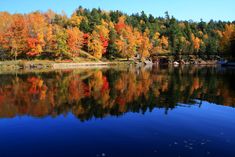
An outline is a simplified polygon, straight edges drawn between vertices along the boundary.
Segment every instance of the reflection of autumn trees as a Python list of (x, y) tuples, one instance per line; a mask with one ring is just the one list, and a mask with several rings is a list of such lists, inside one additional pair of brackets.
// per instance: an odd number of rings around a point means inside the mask
[(127, 76), (127, 73), (123, 73), (121, 74), (119, 79), (116, 81), (115, 88), (117, 94), (116, 101), (119, 106), (119, 110), (124, 112), (125, 106), (128, 103), (130, 103), (139, 99), (139, 97), (144, 96), (147, 100), (150, 86), (152, 82), (152, 79), (150, 79), (150, 74), (148, 71), (140, 70), (139, 74), (137, 76), (136, 71), (130, 70)]
[(198, 68), (194, 67), (176, 68), (168, 68), (166, 69), (157, 67), (152, 70), (146, 70), (142, 68), (138, 69), (131, 68), (122, 70), (91, 70), (81, 71), (73, 70), (38, 74), (4, 75), (0, 75), (0, 117), (11, 117), (27, 115), (39, 117), (49, 116), (48, 115), (54, 116), (71, 112), (81, 120), (86, 120), (95, 117), (104, 117), (107, 115), (120, 115), (126, 112), (143, 112), (157, 108), (174, 109), (178, 103), (192, 104), (196, 103), (195, 99), (204, 100), (215, 103), (234, 107), (235, 103), (235, 93), (234, 86), (231, 86), (232, 82), (233, 72), (220, 71), (220, 69), (212, 68)]

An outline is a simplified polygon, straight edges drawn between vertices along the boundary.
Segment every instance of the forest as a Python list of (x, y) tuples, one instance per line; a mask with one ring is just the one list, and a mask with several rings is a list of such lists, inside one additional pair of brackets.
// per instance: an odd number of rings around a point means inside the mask
[(37, 11), (26, 14), (11, 14), (7, 12), (0, 12), (0, 60), (14, 60), (21, 59), (32, 60), (36, 59), (63, 60), (67, 60), (76, 61), (77, 58), (91, 58), (99, 60), (112, 60), (117, 58), (130, 59), (138, 56), (141, 61), (146, 60), (152, 55), (170, 55), (176, 58), (182, 55), (194, 55), (200, 58), (209, 59), (215, 54), (224, 58), (234, 58), (235, 54), (235, 21), (231, 22), (215, 21), (204, 22), (202, 19), (200, 22), (178, 20), (166, 12), (164, 17), (155, 17), (150, 14), (148, 15), (144, 12), (129, 15), (118, 11), (106, 11), (99, 9), (85, 9), (80, 6), (70, 17), (63, 13), (58, 14), (51, 10), (44, 12)]

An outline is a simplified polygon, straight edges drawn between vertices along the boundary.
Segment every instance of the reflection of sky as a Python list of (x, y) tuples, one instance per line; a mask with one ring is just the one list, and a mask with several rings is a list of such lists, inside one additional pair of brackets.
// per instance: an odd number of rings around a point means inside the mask
[(228, 20), (232, 21), (235, 20), (235, 16), (234, 12), (235, 8), (235, 0), (190, 0), (192, 1), (184, 0), (165, 0), (163, 1), (153, 0), (118, 0), (115, 1), (111, 0), (53, 0), (29, 1), (31, 0), (10, 0), (12, 1), (6, 0), (0, 0), (0, 11), (21, 12), (28, 12), (38, 10), (42, 10), (44, 11), (50, 8), (60, 13), (63, 9), (69, 15), (80, 5), (87, 8), (95, 8), (99, 7), (106, 10), (121, 10), (127, 13), (132, 13), (139, 12), (143, 10), (148, 13), (150, 13), (156, 16), (164, 16), (164, 12), (168, 10), (171, 15), (173, 15), (178, 19), (187, 20), (191, 19), (199, 21), (201, 18), (207, 21), (211, 19), (218, 20)]
[(164, 109), (155, 109), (151, 112), (146, 112), (146, 114), (136, 113), (127, 113), (120, 117), (110, 116), (103, 119), (93, 119), (83, 123), (69, 113), (67, 116), (59, 116), (55, 118), (48, 117), (41, 119), (24, 116), (11, 119), (0, 119), (0, 148), (1, 156), (17, 156), (39, 156), (45, 154), (48, 156), (79, 156), (102, 156), (102, 154), (106, 156), (147, 156), (166, 155), (199, 156), (209, 155), (214, 156), (234, 156), (235, 152), (234, 148), (235, 142), (235, 138), (234, 134), (235, 130), (235, 112), (234, 108), (212, 104), (203, 101), (201, 107), (196, 106), (186, 107), (179, 106), (172, 110), (170, 110), (166, 116)]

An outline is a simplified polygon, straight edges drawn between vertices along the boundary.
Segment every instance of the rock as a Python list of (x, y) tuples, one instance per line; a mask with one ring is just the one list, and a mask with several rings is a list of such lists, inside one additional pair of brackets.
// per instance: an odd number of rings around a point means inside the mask
[(175, 62), (177, 61), (173, 62), (174, 65), (179, 65), (179, 62)]
[(201, 65), (207, 65), (207, 62), (203, 60), (200, 60), (199, 63)]
[(185, 64), (185, 61), (184, 60), (180, 60), (180, 64)]
[(196, 60), (192, 62), (194, 65), (198, 65), (200, 63)]
[(36, 68), (41, 69), (43, 68), (43, 65), (42, 64), (38, 64), (36, 67)]
[(148, 60), (147, 60), (143, 62), (147, 65), (153, 65), (153, 62)]

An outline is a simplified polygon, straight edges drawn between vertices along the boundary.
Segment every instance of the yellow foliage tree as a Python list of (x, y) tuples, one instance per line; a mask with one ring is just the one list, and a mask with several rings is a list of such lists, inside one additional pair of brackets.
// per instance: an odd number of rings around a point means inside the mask
[(156, 32), (153, 37), (154, 42), (154, 46), (152, 50), (154, 53), (164, 53), (169, 52), (169, 44), (168, 37), (165, 37), (164, 35), (160, 37), (160, 33), (158, 32)]
[(142, 38), (140, 46), (139, 51), (141, 58), (141, 60), (144, 60), (145, 58), (150, 56), (150, 51), (152, 47), (152, 44), (149, 39), (149, 31), (147, 30), (143, 33)]
[(69, 21), (71, 25), (75, 27), (79, 27), (81, 22), (84, 18), (83, 16), (77, 16), (76, 12), (74, 13), (73, 13)]
[(196, 38), (194, 34), (191, 34), (191, 36), (193, 43), (194, 49), (197, 53), (199, 51), (201, 43), (201, 38), (200, 40), (197, 36)]
[(231, 40), (233, 33), (234, 35), (235, 29), (235, 25), (233, 24), (228, 24), (225, 26), (225, 30), (226, 31), (222, 32), (222, 36), (220, 44), (221, 48), (222, 53), (223, 52), (225, 52), (229, 51), (229, 50), (231, 46)]
[(99, 33), (98, 33), (95, 31), (94, 30), (90, 36), (89, 35), (88, 44), (88, 48), (89, 52), (91, 52), (93, 56), (99, 59), (103, 58), (102, 57), (103, 47), (102, 42), (101, 42)]

